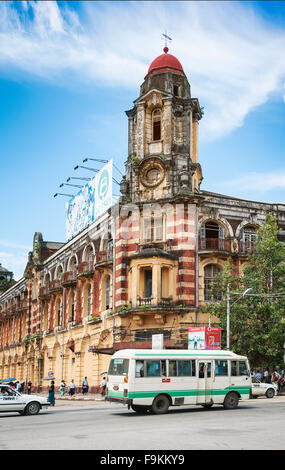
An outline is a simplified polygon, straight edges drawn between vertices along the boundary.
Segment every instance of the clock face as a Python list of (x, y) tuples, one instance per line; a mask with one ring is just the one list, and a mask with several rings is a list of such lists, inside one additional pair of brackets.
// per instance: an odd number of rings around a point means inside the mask
[(149, 183), (150, 184), (155, 184), (160, 180), (161, 174), (160, 170), (156, 168), (151, 168), (153, 169), (148, 170), (145, 177), (146, 177), (146, 179)]
[(160, 162), (160, 161), (151, 159), (153, 160), (148, 161), (143, 165), (140, 178), (143, 185), (147, 187), (155, 187), (159, 185), (162, 181), (164, 178), (165, 172), (164, 168)]

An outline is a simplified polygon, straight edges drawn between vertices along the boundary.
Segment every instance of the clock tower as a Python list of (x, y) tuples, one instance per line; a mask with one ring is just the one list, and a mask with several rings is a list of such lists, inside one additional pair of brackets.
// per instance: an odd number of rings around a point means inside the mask
[(169, 53), (168, 47), (164, 47), (164, 53), (156, 58), (151, 64), (140, 88), (140, 95), (134, 102), (134, 107), (126, 112), (129, 121), (128, 130), (128, 158), (126, 164), (126, 174), (121, 183), (122, 202), (140, 202), (163, 201), (187, 196), (192, 197), (195, 193), (199, 193), (202, 176), (201, 168), (198, 162), (198, 123), (202, 116), (198, 98), (191, 98), (191, 88), (182, 66), (178, 59)]

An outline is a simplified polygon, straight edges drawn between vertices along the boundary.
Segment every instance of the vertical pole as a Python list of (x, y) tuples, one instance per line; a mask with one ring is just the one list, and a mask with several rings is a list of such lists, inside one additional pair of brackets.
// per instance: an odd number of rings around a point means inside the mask
[(228, 351), (230, 348), (230, 288), (228, 283), (227, 290), (227, 336), (226, 347)]

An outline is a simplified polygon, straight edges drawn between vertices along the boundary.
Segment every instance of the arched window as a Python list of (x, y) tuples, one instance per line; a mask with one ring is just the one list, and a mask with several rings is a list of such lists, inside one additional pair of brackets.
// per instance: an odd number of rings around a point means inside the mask
[(257, 230), (255, 227), (251, 226), (247, 226), (242, 229), (241, 233), (240, 242), (240, 252), (245, 253), (252, 250), (256, 242), (257, 238)]
[(207, 301), (220, 301), (222, 297), (221, 292), (216, 292), (214, 294), (212, 290), (213, 286), (213, 280), (215, 276), (221, 272), (221, 268), (218, 266), (214, 264), (208, 264), (204, 269), (204, 300)]
[(105, 308), (106, 310), (110, 308), (110, 275), (108, 275), (106, 279), (105, 290)]
[(209, 221), (201, 226), (200, 231), (200, 249), (208, 249), (225, 250), (225, 233), (223, 228), (217, 223), (213, 221)]
[(161, 140), (161, 113), (160, 109), (155, 109), (152, 114), (152, 125), (153, 137), (153, 141), (156, 141)]
[(113, 257), (113, 239), (108, 239), (106, 242), (106, 256), (107, 260), (111, 260)]

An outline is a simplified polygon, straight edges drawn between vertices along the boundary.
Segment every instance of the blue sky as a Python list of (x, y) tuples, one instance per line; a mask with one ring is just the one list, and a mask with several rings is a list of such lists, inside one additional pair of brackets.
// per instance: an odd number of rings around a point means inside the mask
[[(113, 158), (118, 167), (123, 171), (127, 155), (127, 118), (124, 111), (131, 108), (151, 61), (162, 52), (161, 33), (166, 30), (173, 39), (169, 49), (181, 62), (190, 82), (193, 97), (198, 97), (206, 112), (200, 124), (199, 157), (204, 177), (202, 189), (252, 200), (284, 203), (285, 181), (284, 142), (285, 138), (285, 2), (87, 2), (0, 2), (0, 188), (1, 196), (0, 261), (4, 266), (13, 270), (17, 279), (22, 275), (35, 231), (41, 231), (45, 240), (65, 241), (65, 197), (52, 197), (69, 176), (91, 176), (86, 170), (74, 171), (74, 165), (81, 164), (84, 157)], [(71, 187), (60, 191), (70, 193)]]

